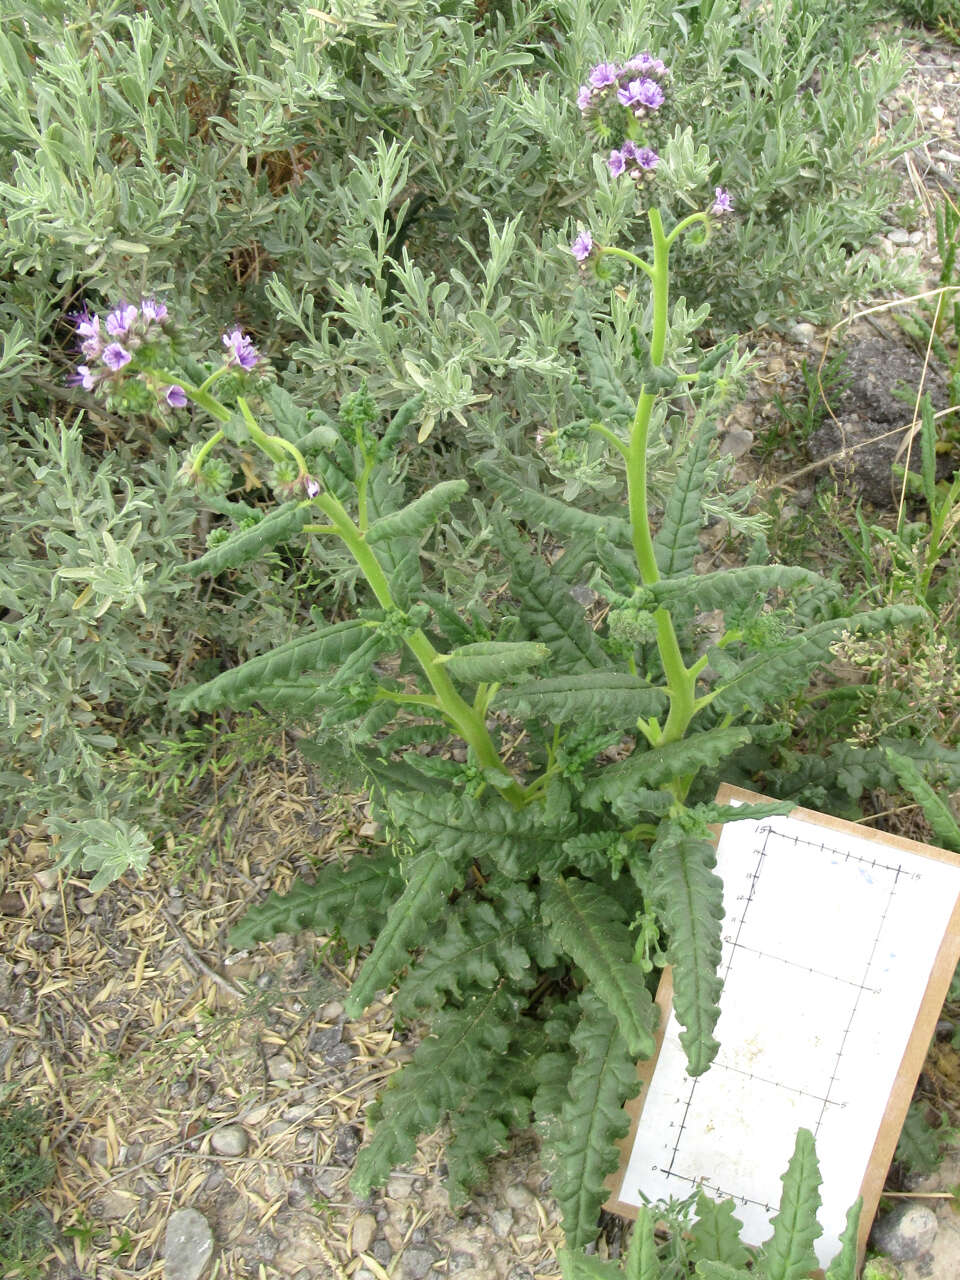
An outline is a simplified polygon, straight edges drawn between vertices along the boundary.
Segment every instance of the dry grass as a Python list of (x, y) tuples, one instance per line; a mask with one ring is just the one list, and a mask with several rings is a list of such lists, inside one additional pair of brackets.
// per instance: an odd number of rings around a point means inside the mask
[[(202, 859), (176, 887), (182, 865), (172, 851), (138, 881), (122, 881), (93, 898), (81, 879), (50, 876), (50, 850), (41, 828), (16, 832), (0, 857), (0, 1061), (18, 1100), (38, 1102), (46, 1113), (58, 1177), (43, 1199), (60, 1231), (49, 1273), (55, 1277), (161, 1277), (165, 1226), (173, 1210), (190, 1205), (205, 1214), (216, 1236), (214, 1277), (350, 1277), (362, 1268), (376, 1277), (402, 1277), (404, 1249), (429, 1241), (439, 1254), (430, 1275), (447, 1275), (452, 1251), (461, 1276), (472, 1275), (466, 1254), (477, 1252), (476, 1276), (555, 1276), (554, 1250), (561, 1241), (554, 1205), (541, 1197), (542, 1175), (530, 1142), (495, 1167), (493, 1189), (458, 1215), (451, 1214), (437, 1173), (442, 1147), (438, 1136), (422, 1143), (417, 1161), (364, 1204), (346, 1186), (367, 1104), (412, 1048), (395, 1033), (387, 1002), (373, 1007), (363, 1021), (343, 1025), (341, 995), (356, 962), (322, 937), (284, 935), (250, 953), (230, 953), (225, 937), (233, 922), (271, 887), (283, 892), (294, 876), (377, 838), (361, 800), (321, 793), (297, 757), (284, 755), (256, 771), (242, 801), (216, 829), (231, 853)], [(240, 1123), (249, 1141), (243, 1156), (219, 1155), (211, 1144), (219, 1129)], [(503, 1213), (503, 1191), (523, 1180), (529, 1193), (529, 1210)]]

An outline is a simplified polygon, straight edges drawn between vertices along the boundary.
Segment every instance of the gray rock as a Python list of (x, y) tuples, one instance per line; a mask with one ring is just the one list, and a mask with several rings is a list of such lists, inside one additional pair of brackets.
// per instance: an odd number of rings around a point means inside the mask
[(491, 1225), (494, 1232), (499, 1238), (506, 1238), (509, 1234), (513, 1227), (513, 1218), (510, 1210), (495, 1210), (491, 1215)]
[(345, 1164), (352, 1164), (360, 1145), (362, 1138), (362, 1132), (356, 1125), (342, 1125), (337, 1132), (335, 1142), (335, 1153), (337, 1160)]
[(918, 1204), (905, 1204), (898, 1207), (875, 1223), (871, 1237), (871, 1242), (875, 1248), (897, 1262), (901, 1262), (917, 1258), (930, 1250), (936, 1237), (939, 1224), (935, 1213), (928, 1207)]
[(789, 334), (795, 341), (804, 345), (811, 345), (814, 341), (816, 337), (816, 331), (814, 326), (808, 322), (797, 322), (789, 327)]
[(246, 1152), (248, 1145), (248, 1135), (240, 1124), (231, 1124), (214, 1131), (211, 1140), (211, 1147), (217, 1153), (224, 1156), (237, 1157), (241, 1156)]
[(735, 458), (739, 458), (745, 455), (752, 447), (755, 441), (754, 435), (749, 429), (734, 427), (723, 436), (719, 448), (720, 454), (727, 454)]
[(169, 1218), (165, 1236), (163, 1260), (164, 1266), (164, 1280), (198, 1280), (206, 1269), (212, 1255), (214, 1242), (210, 1226), (204, 1216), (195, 1209), (186, 1208), (175, 1211)]
[(522, 1184), (517, 1184), (506, 1187), (504, 1198), (511, 1209), (520, 1211), (528, 1209), (533, 1203), (534, 1197), (527, 1187)]
[(476, 1259), (473, 1254), (457, 1251), (451, 1254), (448, 1263), (448, 1270), (450, 1274), (457, 1274), (472, 1269), (476, 1264)]
[(258, 1234), (256, 1241), (256, 1247), (259, 1258), (268, 1263), (272, 1263), (277, 1255), (280, 1245), (278, 1238), (269, 1231), (264, 1231)]
[(388, 1265), (393, 1256), (393, 1251), (389, 1243), (384, 1239), (376, 1239), (372, 1245), (369, 1251), (373, 1258), (384, 1267)]
[(281, 1054), (276, 1054), (267, 1060), (267, 1069), (270, 1079), (276, 1081), (289, 1080), (295, 1073), (295, 1064)]
[(355, 1056), (355, 1051), (352, 1045), (345, 1043), (340, 1043), (333, 1047), (325, 1056), (325, 1060), (327, 1064), (335, 1066), (343, 1066)]
[(887, 233), (887, 239), (892, 243), (899, 246), (906, 245), (910, 243), (909, 231), (901, 228), (897, 228)]
[(377, 1230), (377, 1221), (373, 1214), (365, 1213), (359, 1215), (354, 1221), (352, 1231), (352, 1247), (355, 1255), (366, 1253), (370, 1247)]
[(438, 1258), (438, 1254), (432, 1247), (421, 1245), (406, 1250), (403, 1255), (403, 1273), (404, 1280), (422, 1280), (429, 1274)]
[(323, 1028), (313, 1033), (310, 1038), (308, 1048), (311, 1052), (316, 1053), (325, 1058), (334, 1047), (340, 1043), (342, 1036), (342, 1029), (339, 1025), (326, 1028)]

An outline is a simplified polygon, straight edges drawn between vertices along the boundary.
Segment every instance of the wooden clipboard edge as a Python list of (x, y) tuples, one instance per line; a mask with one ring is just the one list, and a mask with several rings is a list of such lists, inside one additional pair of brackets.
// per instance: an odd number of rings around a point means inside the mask
[[(960, 891), (942, 940), (887, 1103), (861, 1185), (863, 1200), (858, 1237), (858, 1270), (863, 1264), (866, 1245), (891, 1160), (954, 973), (960, 960)], [(620, 1151), (620, 1162), (604, 1183), (612, 1193), (602, 1208), (632, 1220), (637, 1216), (637, 1206), (622, 1201), (620, 1194), (649, 1085), (658, 1061), (672, 1005), (672, 971), (668, 966), (662, 973), (656, 996), (660, 1017), (652, 1058), (637, 1063), (637, 1074), (642, 1086), (639, 1094), (624, 1105), (631, 1122), (628, 1134), (617, 1145)], [(874, 830), (857, 823), (797, 806), (785, 816), (933, 859), (960, 868), (960, 855), (900, 836)], [(772, 798), (724, 782), (717, 790), (716, 804), (769, 802)], [(721, 826), (710, 828), (718, 842)]]

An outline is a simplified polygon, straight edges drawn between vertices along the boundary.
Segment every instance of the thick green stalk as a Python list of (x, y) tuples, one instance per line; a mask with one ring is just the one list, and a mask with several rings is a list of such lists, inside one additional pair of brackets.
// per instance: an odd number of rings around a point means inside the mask
[[(442, 664), (437, 661), (439, 655), (423, 631), (417, 629), (406, 636), (406, 643), (420, 664), (438, 700), (442, 712), (451, 724), (472, 749), (481, 767), (504, 774), (508, 773), (491, 739), (483, 717), (462, 698)], [(315, 503), (328, 515), (338, 535), (352, 554), (382, 608), (396, 608), (386, 575), (362, 534), (338, 499), (327, 492), (315, 499)], [(510, 803), (519, 808), (525, 803), (523, 789), (516, 781), (497, 789)]]

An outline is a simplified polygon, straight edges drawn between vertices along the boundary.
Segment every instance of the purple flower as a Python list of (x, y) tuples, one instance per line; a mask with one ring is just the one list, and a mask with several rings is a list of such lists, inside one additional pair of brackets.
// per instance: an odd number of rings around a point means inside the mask
[(733, 211), (733, 207), (731, 198), (728, 192), (723, 188), (719, 186), (715, 188), (715, 200), (709, 211), (715, 215), (719, 216)]
[(648, 147), (642, 147), (635, 150), (634, 158), (640, 168), (644, 170), (651, 170), (655, 168), (659, 162), (659, 158), (658, 154)]
[(308, 475), (303, 477), (304, 488), (309, 498), (313, 499), (319, 495), (320, 491), (320, 486), (317, 480), (311, 476)]
[(132, 354), (119, 343), (115, 342), (110, 344), (104, 349), (102, 357), (105, 364), (113, 371), (118, 371), (132, 360)]
[(85, 310), (76, 316), (76, 334), (81, 338), (80, 349), (87, 358), (96, 358), (100, 353), (103, 345), (100, 330), (100, 317)]
[(591, 233), (588, 231), (582, 231), (573, 242), (570, 248), (573, 255), (579, 263), (583, 263), (590, 255), (593, 249), (593, 242)]
[(590, 85), (598, 89), (601, 89), (616, 83), (620, 68), (614, 63), (601, 62), (592, 69), (588, 78)]
[(646, 77), (630, 81), (623, 87), (618, 90), (617, 99), (625, 106), (633, 108), (640, 108), (655, 109), (662, 105), (664, 98), (663, 91), (654, 80)]
[(106, 321), (107, 333), (114, 337), (124, 336), (136, 320), (138, 315), (138, 308), (121, 302), (113, 311), (108, 314)]
[(653, 110), (659, 108), (664, 100), (664, 92), (654, 79), (644, 78), (639, 81), (630, 83), (631, 90), (636, 86), (636, 93), (633, 103), (627, 104), (635, 107), (641, 107)]
[(99, 338), (100, 328), (100, 319), (97, 314), (88, 312), (85, 307), (84, 310), (76, 314), (76, 331), (79, 337), (86, 339)]
[(625, 63), (623, 70), (644, 74), (663, 75), (668, 70), (662, 60), (655, 58), (648, 52), (644, 52)]
[(592, 94), (590, 85), (581, 85), (578, 92), (577, 99), (577, 105), (583, 115), (590, 109), (592, 101)]
[(182, 387), (174, 383), (166, 389), (165, 398), (168, 404), (174, 408), (182, 408), (188, 403), (188, 399)]
[(612, 150), (607, 161), (610, 172), (613, 177), (617, 177), (623, 174), (626, 168), (626, 163), (624, 153), (619, 150)]
[(96, 384), (95, 377), (87, 365), (83, 364), (78, 366), (75, 373), (68, 376), (66, 380), (68, 385), (75, 386), (82, 386), (85, 390), (92, 391)]
[(140, 313), (145, 321), (160, 324), (167, 318), (168, 312), (166, 305), (162, 302), (152, 298), (148, 299), (141, 299), (140, 309)]
[(228, 366), (235, 363), (246, 370), (252, 369), (259, 359), (259, 355), (248, 336), (242, 333), (239, 327), (222, 336), (223, 344), (229, 349)]

